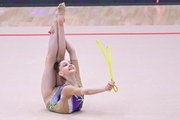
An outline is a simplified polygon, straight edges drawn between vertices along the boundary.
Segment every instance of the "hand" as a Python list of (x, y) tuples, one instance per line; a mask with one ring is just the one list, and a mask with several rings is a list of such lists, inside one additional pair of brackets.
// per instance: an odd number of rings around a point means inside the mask
[(109, 83), (105, 86), (105, 90), (108, 91), (112, 89), (114, 87), (115, 83), (116, 82), (107, 82)]
[(54, 32), (54, 29), (52, 25), (50, 29), (48, 32), (50, 34), (54, 34), (55, 30)]

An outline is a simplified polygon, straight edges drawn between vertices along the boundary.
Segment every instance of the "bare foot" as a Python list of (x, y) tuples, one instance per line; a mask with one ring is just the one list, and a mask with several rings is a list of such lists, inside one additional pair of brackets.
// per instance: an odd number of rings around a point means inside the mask
[(61, 25), (65, 22), (65, 17), (64, 19), (65, 13), (65, 3), (63, 3), (65, 2), (61, 3), (58, 5), (57, 10), (55, 14), (55, 19), (57, 22), (58, 23)]
[(48, 32), (50, 34), (54, 34), (55, 33), (54, 28), (52, 25), (50, 29)]
[(65, 16), (65, 3), (63, 2), (64, 3), (60, 3), (57, 8), (58, 9), (58, 13), (63, 16)]

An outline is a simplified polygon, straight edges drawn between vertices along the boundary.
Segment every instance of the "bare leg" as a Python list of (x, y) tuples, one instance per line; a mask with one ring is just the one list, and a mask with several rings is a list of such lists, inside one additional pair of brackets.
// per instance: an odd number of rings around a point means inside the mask
[[(58, 51), (56, 61), (57, 62), (59, 63), (60, 62), (63, 60), (64, 60), (65, 53), (66, 49), (66, 43), (64, 30), (64, 26), (65, 18), (64, 20), (65, 12), (65, 3), (60, 3), (62, 4), (59, 4), (57, 8), (57, 13), (56, 11), (54, 20), (57, 21), (58, 25), (58, 41), (57, 39)], [(56, 76), (57, 80), (57, 84), (55, 85), (59, 86), (63, 85), (65, 82), (65, 80), (57, 74)], [(49, 32), (50, 34), (54, 34), (54, 30), (53, 26), (52, 26)]]
[(65, 18), (64, 20), (65, 12), (65, 3), (61, 3), (61, 5), (60, 3), (57, 9), (58, 9), (57, 17), (58, 19), (57, 18), (58, 22), (57, 20), (58, 24), (58, 46), (59, 44), (58, 50), (58, 54), (57, 59), (59, 63), (60, 61), (64, 60), (65, 53), (66, 47), (65, 37), (64, 28), (64, 24)]
[(49, 42), (48, 51), (46, 58), (44, 73), (43, 73), (41, 85), (41, 90), (42, 94), (45, 104), (47, 104), (47, 101), (46, 101), (49, 96), (52, 92), (56, 85), (56, 77), (54, 67), (54, 63), (56, 62), (56, 58), (58, 49), (57, 42), (57, 38), (58, 34), (57, 29), (57, 22), (55, 22), (53, 26), (54, 28), (54, 34), (51, 34)]
[[(58, 22), (57, 20), (58, 24), (58, 50), (57, 61), (59, 62), (63, 60), (64, 60), (65, 53), (66, 49), (66, 45), (65, 36), (64, 29), (64, 25), (65, 17), (64, 19), (65, 13), (65, 3), (61, 3), (60, 5), (59, 3), (57, 15), (58, 20), (57, 18)], [(58, 75), (57, 76), (57, 85), (62, 85), (66, 82), (65, 81), (63, 78)]]

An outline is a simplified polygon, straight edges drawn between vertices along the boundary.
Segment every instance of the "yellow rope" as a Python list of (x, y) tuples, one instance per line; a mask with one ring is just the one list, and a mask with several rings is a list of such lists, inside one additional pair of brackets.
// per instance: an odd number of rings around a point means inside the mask
[[(112, 68), (112, 51), (110, 46), (106, 46), (106, 51), (103, 49), (102, 45), (99, 40), (96, 40), (96, 42), (101, 51), (105, 58), (109, 68), (110, 76), (111, 81), (114, 82), (114, 78)], [(114, 91), (117, 92), (118, 92), (118, 87), (115, 85), (113, 88)]]

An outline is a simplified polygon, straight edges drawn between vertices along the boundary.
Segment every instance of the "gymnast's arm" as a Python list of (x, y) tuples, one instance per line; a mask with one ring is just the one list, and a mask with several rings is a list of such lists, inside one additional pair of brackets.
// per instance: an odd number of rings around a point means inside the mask
[(91, 95), (100, 93), (111, 90), (114, 86), (116, 84), (113, 82), (108, 82), (108, 83), (105, 87), (91, 88), (90, 89), (86, 88), (79, 88), (72, 86), (69, 85), (69, 86), (64, 87), (63, 92), (62, 90), (63, 94), (64, 94), (68, 96), (77, 95), (77, 96), (84, 95)]
[(68, 52), (70, 56), (70, 60), (77, 60), (76, 52), (73, 46), (66, 40), (66, 49)]
[(76, 68), (76, 78), (81, 87), (82, 87), (82, 82), (80, 77), (80, 73), (79, 66), (76, 54), (76, 52), (73, 46), (66, 40), (66, 49), (68, 52), (70, 56), (70, 59), (72, 63)]

